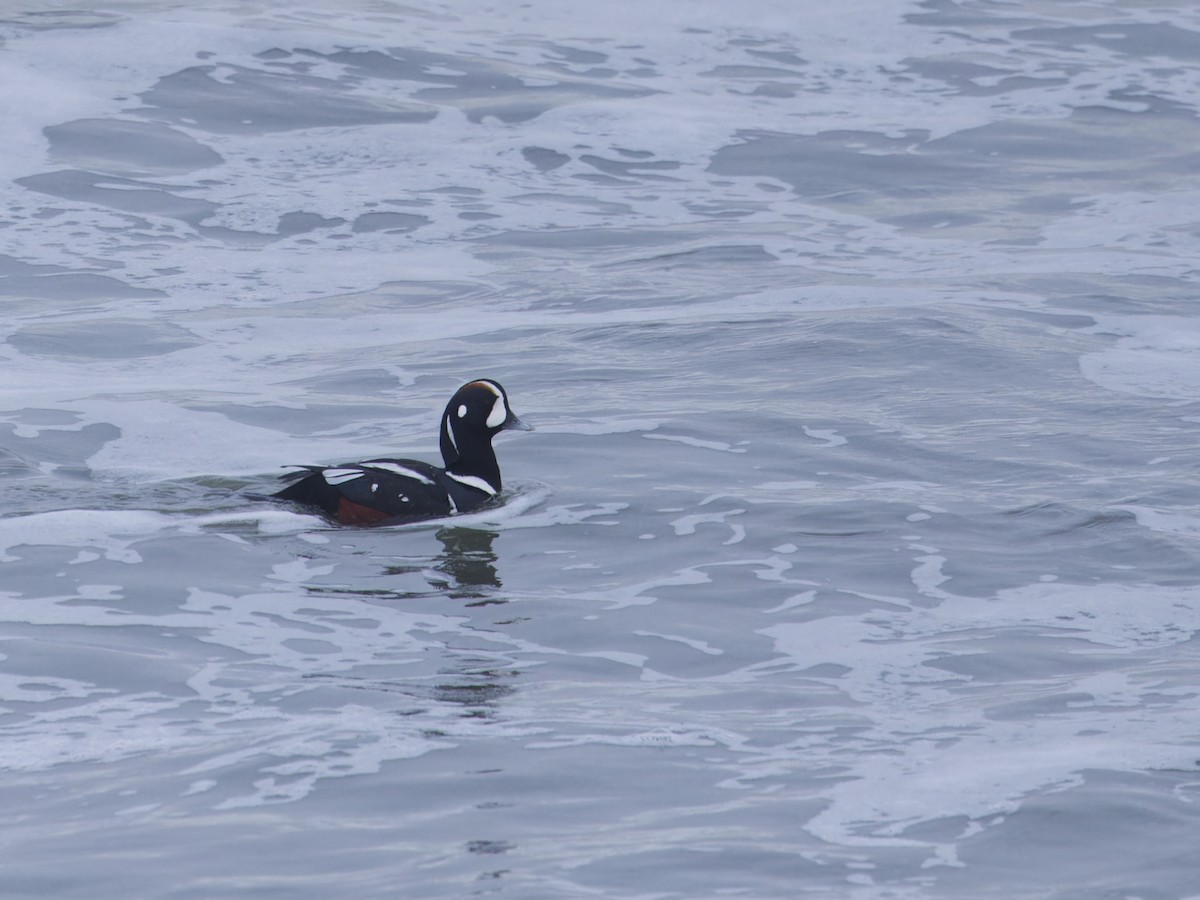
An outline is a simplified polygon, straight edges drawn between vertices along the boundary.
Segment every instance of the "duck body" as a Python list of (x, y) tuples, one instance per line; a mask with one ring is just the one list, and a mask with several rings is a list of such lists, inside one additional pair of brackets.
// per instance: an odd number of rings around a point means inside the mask
[(332, 466), (306, 465), (281, 477), (291, 484), (271, 496), (317, 509), (340, 524), (355, 525), (391, 524), (446, 516), (478, 508), (496, 497), (503, 486), (491, 439), (502, 430), (533, 430), (512, 412), (504, 389), (495, 380), (479, 379), (463, 385), (448, 402), (440, 423), (439, 440), (444, 469), (413, 459), (379, 458)]

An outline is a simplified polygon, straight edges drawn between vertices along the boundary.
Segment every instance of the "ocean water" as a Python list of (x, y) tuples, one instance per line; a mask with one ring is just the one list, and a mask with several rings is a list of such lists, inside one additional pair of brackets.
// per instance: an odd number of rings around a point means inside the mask
[[(0, 895), (25, 898), (742, 898), (1160, 900), (1200, 897), (1200, 307), (1200, 8), (1184, 0), (901, 0), (632, 3), (304, 0), (294, 3), (119, 0), (100, 6), (0, 1), (0, 77), (5, 85), (0, 177)], [(261, 501), (283, 465), (397, 455), (436, 459), (436, 418), (453, 389), (479, 375), (499, 379), (534, 432), (499, 439), (506, 502), (489, 512), (391, 529), (336, 528), (295, 508)]]

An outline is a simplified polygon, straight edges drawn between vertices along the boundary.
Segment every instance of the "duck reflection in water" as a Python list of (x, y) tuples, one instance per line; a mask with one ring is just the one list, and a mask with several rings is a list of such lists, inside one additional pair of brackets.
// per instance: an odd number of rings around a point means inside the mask
[(503, 587), (494, 566), (497, 556), (492, 544), (499, 534), (490, 531), (463, 527), (444, 527), (437, 532), (436, 536), (443, 546), (443, 552), (435, 564), (435, 569), (447, 576), (450, 580), (446, 587), (451, 597), (460, 598), (479, 598), (480, 602), (471, 605), (497, 604), (507, 602), (494, 596), (491, 590)]
[[(463, 717), (488, 718), (494, 714), (496, 704), (515, 691), (515, 682), (521, 674), (512, 658), (500, 647), (492, 651), (493, 641), (487, 640), (483, 649), (456, 641), (443, 647), (442, 652), (426, 655), (425, 661), (435, 666), (431, 685), (422, 678), (370, 683), (370, 689), (394, 690), (461, 707)], [(442, 553), (415, 564), (392, 565), (384, 569), (385, 575), (420, 576), (439, 593), (452, 598), (467, 600), (465, 607), (481, 607), (508, 602), (497, 595), (502, 586), (494, 564), (497, 558), (493, 543), (499, 535), (491, 531), (465, 527), (442, 527), (433, 534), (442, 544)], [(467, 631), (477, 630), (490, 635), (510, 622), (495, 620), (485, 613), (481, 621), (464, 623), (460, 626)], [(428, 592), (387, 592), (392, 600), (414, 600), (431, 596)]]
[(464, 527), (442, 527), (434, 535), (442, 543), (442, 553), (432, 560), (432, 566), (390, 566), (385, 569), (386, 574), (403, 575), (420, 572), (433, 587), (446, 593), (452, 598), (473, 600), (470, 607), (507, 602), (495, 595), (495, 590), (503, 587), (494, 564), (498, 557), (492, 545), (498, 534), (491, 531)]
[[(494, 565), (497, 557), (492, 545), (498, 534), (491, 531), (461, 527), (443, 527), (435, 535), (443, 546), (443, 552), (435, 562), (434, 570), (446, 576), (447, 581), (441, 584), (427, 574), (430, 583), (447, 591), (450, 597), (471, 600), (466, 605), (471, 608), (508, 602), (496, 596), (496, 590), (502, 586)], [(441, 702), (457, 704), (465, 707), (464, 715), (474, 718), (489, 718), (494, 714), (495, 704), (514, 692), (513, 680), (519, 674), (517, 670), (504, 665), (494, 655), (465, 656), (457, 660), (454, 666), (442, 671), (443, 678), (433, 687), (433, 697)]]

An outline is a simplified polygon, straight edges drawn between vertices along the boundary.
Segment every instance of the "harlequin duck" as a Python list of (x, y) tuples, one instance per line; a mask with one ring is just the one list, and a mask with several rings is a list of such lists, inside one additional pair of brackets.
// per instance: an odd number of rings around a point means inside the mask
[(443, 413), (439, 433), (444, 469), (417, 460), (382, 458), (335, 466), (296, 466), (299, 470), (280, 477), (293, 483), (271, 496), (317, 508), (340, 524), (357, 525), (389, 524), (445, 516), (474, 509), (495, 497), (502, 488), (500, 471), (491, 441), (501, 430), (533, 430), (511, 411), (505, 390), (495, 380), (479, 379), (467, 383), (454, 394)]

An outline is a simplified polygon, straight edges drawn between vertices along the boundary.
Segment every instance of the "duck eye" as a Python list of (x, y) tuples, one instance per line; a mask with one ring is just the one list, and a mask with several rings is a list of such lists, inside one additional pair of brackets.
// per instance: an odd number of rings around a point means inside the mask
[(467, 410), (466, 404), (463, 404), (458, 407), (457, 414), (459, 418), (465, 417)]

